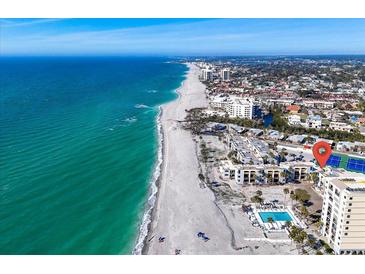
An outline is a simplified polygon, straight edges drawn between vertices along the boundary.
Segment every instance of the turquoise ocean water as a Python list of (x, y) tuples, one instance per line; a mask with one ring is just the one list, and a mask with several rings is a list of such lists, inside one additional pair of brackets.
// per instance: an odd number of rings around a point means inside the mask
[(39, 58), (0, 58), (0, 254), (129, 254), (133, 251), (149, 190), (150, 182), (157, 157), (158, 145), (156, 123), (159, 105), (176, 97), (174, 90), (179, 87), (187, 70), (185, 65), (168, 63), (166, 59), (152, 58)]

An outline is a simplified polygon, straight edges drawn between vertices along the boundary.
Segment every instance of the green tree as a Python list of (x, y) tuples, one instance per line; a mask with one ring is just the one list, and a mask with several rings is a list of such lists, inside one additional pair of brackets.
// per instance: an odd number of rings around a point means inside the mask
[(306, 219), (307, 219), (309, 215), (309, 211), (308, 211), (307, 207), (306, 207), (302, 205), (300, 209), (301, 215)]
[(264, 202), (263, 201), (263, 200), (260, 196), (254, 195), (256, 196), (251, 197), (251, 202), (257, 204)]
[(304, 202), (309, 201), (311, 197), (309, 193), (306, 190), (302, 189), (297, 189), (293, 192), (292, 192), (290, 196), (293, 200), (298, 201), (303, 204)]

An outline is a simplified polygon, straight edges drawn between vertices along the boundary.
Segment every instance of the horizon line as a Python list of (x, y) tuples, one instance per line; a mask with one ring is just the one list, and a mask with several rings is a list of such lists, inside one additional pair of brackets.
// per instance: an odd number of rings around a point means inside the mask
[(222, 54), (212, 55), (209, 54), (205, 55), (201, 54), (193, 55), (178, 55), (156, 54), (114, 54), (116, 55), (110, 54), (89, 54), (85, 55), (79, 54), (64, 54), (66, 55), (60, 54), (33, 54), (31, 55), (13, 54), (0, 55), (0, 58), (19, 57), (145, 57), (180, 58), (204, 58), (209, 57), (207, 58), (215, 57), (222, 58), (253, 57), (290, 57), (313, 56), (365, 56), (365, 52), (363, 53), (315, 53), (311, 54), (307, 53), (297, 54), (272, 54), (268, 53), (262, 54), (244, 54), (220, 55)]

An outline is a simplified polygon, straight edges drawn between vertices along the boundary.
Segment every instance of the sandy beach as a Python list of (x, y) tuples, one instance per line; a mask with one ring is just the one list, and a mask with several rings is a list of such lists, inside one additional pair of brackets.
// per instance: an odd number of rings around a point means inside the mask
[[(198, 107), (206, 107), (208, 103), (205, 94), (205, 86), (198, 80), (199, 68), (189, 64), (189, 72), (186, 79), (178, 90), (179, 98), (167, 104), (162, 106), (161, 122), (163, 137), (163, 159), (161, 175), (158, 183), (159, 189), (151, 223), (142, 254), (175, 254), (175, 250), (180, 250), (182, 254), (291, 254), (296, 253), (290, 244), (268, 239), (264, 239), (261, 230), (253, 230), (247, 218), (242, 212), (239, 206), (232, 207), (217, 201), (212, 190), (199, 180), (198, 175), (201, 168), (198, 161), (196, 143), (190, 132), (182, 128), (180, 123), (186, 116), (186, 110)], [(203, 232), (211, 239), (205, 242), (197, 236), (197, 232)], [(159, 237), (165, 237), (164, 242), (159, 242)]]
[[(196, 235), (200, 230), (210, 235), (216, 234), (224, 224), (222, 217), (214, 203), (214, 196), (208, 188), (200, 188), (198, 179), (199, 167), (196, 155), (195, 144), (189, 131), (184, 130), (178, 122), (184, 119), (186, 115), (185, 109), (190, 109), (196, 107), (205, 107), (207, 103), (205, 92), (205, 87), (198, 79), (199, 70), (195, 66), (189, 65), (190, 69), (186, 79), (178, 91), (180, 95), (178, 99), (163, 106), (161, 120), (164, 139), (162, 172), (159, 184), (159, 190), (151, 225), (145, 248), (146, 254), (175, 254), (175, 249), (180, 249), (182, 254), (206, 254), (206, 246), (216, 246), (219, 254), (219, 246), (229, 243), (230, 235), (222, 230), (219, 238), (204, 243)], [(162, 236), (166, 238), (164, 243), (159, 243), (158, 238)]]

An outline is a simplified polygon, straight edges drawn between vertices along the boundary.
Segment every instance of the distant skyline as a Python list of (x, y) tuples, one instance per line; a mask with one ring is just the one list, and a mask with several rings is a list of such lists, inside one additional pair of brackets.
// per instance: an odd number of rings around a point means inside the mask
[(21, 55), (43, 55), (47, 56), (68, 55), (84, 56), (93, 55), (117, 55), (192, 56), (249, 55), (312, 55), (335, 54), (365, 54), (365, 19), (0, 19), (0, 55), (4, 56)]

